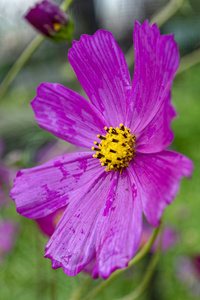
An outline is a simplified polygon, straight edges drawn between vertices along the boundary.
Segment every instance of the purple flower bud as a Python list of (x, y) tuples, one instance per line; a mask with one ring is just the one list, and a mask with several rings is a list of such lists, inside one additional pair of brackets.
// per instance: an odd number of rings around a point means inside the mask
[(27, 14), (25, 15), (25, 19), (31, 24), (39, 31), (46, 36), (53, 39), (54, 41), (58, 42), (66, 40), (70, 40), (73, 32), (73, 24), (68, 15), (59, 8), (58, 6), (47, 0), (44, 0), (43, 2), (37, 3), (35, 7), (29, 10)]

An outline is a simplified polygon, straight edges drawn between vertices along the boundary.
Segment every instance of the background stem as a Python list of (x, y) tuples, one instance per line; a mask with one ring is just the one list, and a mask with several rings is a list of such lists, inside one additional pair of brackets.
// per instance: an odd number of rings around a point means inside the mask
[(13, 65), (2, 82), (0, 86), (0, 99), (1, 101), (6, 92), (9, 87), (21, 69), (33, 54), (40, 45), (44, 40), (45, 39), (42, 35), (38, 36), (33, 40), (32, 41), (22, 53), (17, 60)]
[(179, 67), (177, 73), (176, 71), (176, 76), (185, 71), (191, 67), (199, 63), (200, 63), (200, 48), (196, 50), (195, 50), (188, 54), (182, 57), (181, 56)]
[(155, 228), (151, 237), (147, 243), (134, 257), (130, 262), (127, 268), (123, 269), (116, 270), (107, 280), (102, 282), (87, 295), (82, 299), (84, 300), (94, 299), (94, 297), (98, 294), (115, 278), (126, 270), (131, 267), (139, 261), (148, 253), (152, 246), (157, 236), (160, 229), (160, 225), (159, 227)]
[(120, 300), (134, 300), (136, 299), (144, 293), (148, 286), (150, 282), (156, 266), (161, 252), (162, 243), (163, 227), (162, 225), (162, 229), (160, 232), (159, 240), (158, 245), (156, 251), (153, 256), (149, 264), (146, 272), (139, 286), (130, 294), (124, 297), (119, 299)]
[[(8, 89), (11, 84), (15, 78), (22, 68), (41, 44), (45, 39), (45, 37), (41, 35), (39, 35), (34, 39), (32, 41), (25, 49), (13, 65), (3, 80), (0, 86), (0, 101), (1, 101)], [(69, 7), (73, 1), (74, 0), (64, 0), (60, 6), (60, 8), (64, 11), (66, 11)]]
[[(172, 17), (181, 7), (184, 1), (185, 0), (172, 0), (166, 5), (151, 18), (150, 23), (150, 24), (154, 24), (155, 23), (160, 27)], [(134, 56), (133, 58), (134, 52), (134, 46), (131, 46), (130, 48), (125, 55), (126, 61), (129, 68), (131, 68), (134, 64)]]

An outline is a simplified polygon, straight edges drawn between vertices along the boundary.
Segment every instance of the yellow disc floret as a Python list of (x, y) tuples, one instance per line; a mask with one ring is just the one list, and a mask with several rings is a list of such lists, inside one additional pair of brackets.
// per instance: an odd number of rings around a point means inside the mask
[(130, 129), (127, 128), (120, 124), (119, 127), (113, 128), (115, 127), (109, 127), (111, 128), (106, 127), (104, 128), (107, 132), (106, 136), (98, 135), (97, 136), (101, 141), (100, 143), (94, 142), (97, 147), (92, 147), (92, 150), (98, 151), (93, 156), (100, 160), (102, 166), (108, 166), (104, 171), (109, 171), (113, 170), (122, 172), (122, 169), (129, 166), (129, 162), (131, 161), (133, 157), (135, 152), (134, 147), (136, 136), (132, 135)]
[(53, 23), (53, 27), (56, 32), (57, 32), (61, 29), (61, 25), (58, 23)]

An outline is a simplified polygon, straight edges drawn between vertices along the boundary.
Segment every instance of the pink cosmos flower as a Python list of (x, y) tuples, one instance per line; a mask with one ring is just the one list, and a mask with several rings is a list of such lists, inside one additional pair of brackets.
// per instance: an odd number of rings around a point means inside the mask
[[(110, 32), (99, 30), (93, 36), (83, 35), (79, 42), (73, 41), (73, 47), (69, 51), (68, 58), (76, 74), (90, 101), (78, 94), (58, 84), (43, 83), (38, 87), (37, 95), (32, 104), (39, 125), (59, 137), (78, 146), (91, 148), (97, 152), (93, 155), (91, 151), (60, 156), (38, 167), (19, 171), (10, 196), (15, 200), (18, 212), (27, 218), (42, 218), (68, 205), (61, 217), (45, 249), (45, 257), (52, 259), (52, 268), (62, 267), (65, 273), (71, 276), (76, 275), (95, 258), (93, 265), (93, 278), (100, 276), (105, 279), (118, 268), (125, 268), (139, 248), (142, 232), (142, 212), (151, 225), (158, 226), (165, 207), (172, 202), (179, 189), (179, 184), (182, 177), (191, 175), (193, 166), (191, 161), (183, 155), (164, 149), (174, 140), (170, 125), (176, 114), (171, 104), (171, 88), (173, 79), (179, 63), (178, 49), (172, 35), (161, 36), (158, 28), (155, 24), (151, 26), (146, 20), (142, 26), (136, 21), (134, 32), (135, 62), (134, 78), (132, 83), (124, 55)], [(96, 146), (92, 147), (94, 141)]]

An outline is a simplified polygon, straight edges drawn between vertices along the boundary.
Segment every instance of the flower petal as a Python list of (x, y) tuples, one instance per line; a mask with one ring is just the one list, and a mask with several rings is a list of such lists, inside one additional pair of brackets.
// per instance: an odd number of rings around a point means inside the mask
[(60, 138), (78, 146), (87, 147), (91, 148), (93, 146), (93, 142), (97, 139), (97, 134), (104, 134), (105, 132), (104, 128), (107, 124), (103, 117), (93, 105), (82, 96), (58, 84), (42, 83), (37, 90), (37, 95), (31, 103), (36, 116), (36, 120), (41, 127), (53, 133)]
[(116, 127), (121, 123), (125, 122), (126, 110), (126, 99), (130, 96), (131, 90), (131, 81), (129, 71), (123, 54), (111, 33), (107, 31), (99, 30), (92, 36), (86, 35), (82, 35), (79, 42), (75, 41), (73, 43), (73, 47), (69, 50), (68, 57), (69, 61), (73, 68), (78, 78), (78, 79), (90, 100), (104, 116), (108, 123), (108, 127), (112, 126)]
[(172, 130), (170, 130), (171, 121), (176, 115), (175, 109), (173, 107), (170, 102), (171, 100), (170, 94), (169, 93), (167, 101), (165, 101), (160, 109), (153, 119), (151, 121), (137, 137), (137, 151), (144, 153), (150, 153), (159, 152), (163, 150), (168, 146), (170, 145), (173, 140), (174, 135), (173, 134)]
[(96, 233), (98, 225), (97, 219), (98, 219), (101, 208), (104, 204), (104, 199), (107, 198), (111, 184), (112, 172), (100, 174), (97, 172), (96, 176), (94, 181), (86, 185), (84, 191), (74, 193), (70, 203), (58, 223), (55, 231), (48, 243), (45, 250), (45, 257), (52, 259), (52, 267), (55, 268), (63, 267), (64, 272), (68, 275), (73, 276), (77, 275), (95, 256), (95, 244), (98, 237)]
[(84, 187), (87, 182), (93, 181), (95, 174), (105, 172), (98, 160), (92, 157), (92, 152), (83, 152), (81, 153), (73, 153), (58, 157), (38, 167), (19, 171), (15, 180), (15, 184), (11, 191), (11, 198), (16, 201), (17, 212), (26, 217), (35, 219), (44, 217), (69, 203), (71, 198), (71, 195), (79, 190), (84, 190)]
[(170, 151), (164, 151), (154, 154), (142, 154), (138, 153), (134, 158), (133, 162), (129, 164), (129, 169), (135, 179), (136, 185), (139, 192), (141, 196), (143, 211), (149, 223), (155, 226), (159, 226), (159, 221), (161, 217), (166, 206), (170, 204), (174, 199), (178, 192), (179, 188), (180, 181), (184, 176), (188, 177), (192, 174), (193, 164), (190, 159), (178, 153)]
[(93, 275), (94, 279), (99, 275), (106, 280), (112, 272), (119, 268), (125, 268), (138, 249), (140, 243), (142, 231), (142, 209), (139, 195), (135, 189), (134, 190), (135, 184), (131, 183), (127, 172), (125, 169), (120, 176), (119, 172), (116, 174), (112, 184), (111, 189), (102, 212), (102, 214), (98, 228), (99, 228), (97, 235), (98, 236), (96, 248), (97, 248), (97, 260), (94, 268)]
[(173, 37), (173, 35), (165, 35), (161, 36), (158, 28), (156, 24), (150, 26), (147, 20), (141, 25), (137, 22), (135, 23), (134, 36), (135, 60), (135, 66), (133, 82), (132, 98), (128, 105), (129, 110), (127, 119), (129, 123), (127, 126), (131, 128), (133, 133), (136, 135), (143, 131), (145, 127), (149, 125), (149, 124), (159, 111), (165, 101), (168, 101), (168, 96), (170, 92), (173, 79), (179, 63), (179, 58), (178, 49)]
[(50, 237), (53, 233), (55, 230), (57, 223), (67, 206), (65, 206), (60, 209), (59, 209), (52, 213), (46, 216), (35, 220), (39, 227), (42, 232), (46, 235)]

